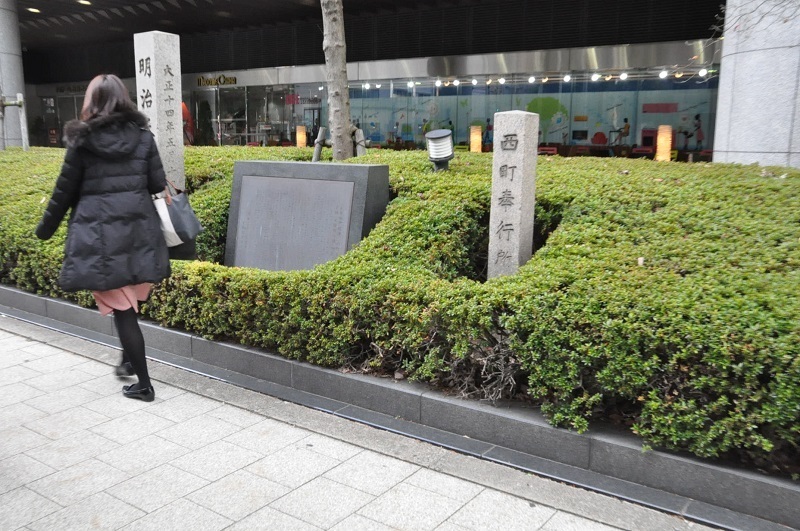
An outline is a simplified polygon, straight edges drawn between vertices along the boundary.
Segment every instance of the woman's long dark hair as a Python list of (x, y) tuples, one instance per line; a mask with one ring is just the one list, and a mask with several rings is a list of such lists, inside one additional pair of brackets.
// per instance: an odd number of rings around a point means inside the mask
[(89, 84), (87, 88), (80, 117), (84, 121), (118, 112), (131, 112), (137, 110), (136, 106), (131, 100), (127, 89), (119, 78), (112, 74), (103, 74), (95, 77)]

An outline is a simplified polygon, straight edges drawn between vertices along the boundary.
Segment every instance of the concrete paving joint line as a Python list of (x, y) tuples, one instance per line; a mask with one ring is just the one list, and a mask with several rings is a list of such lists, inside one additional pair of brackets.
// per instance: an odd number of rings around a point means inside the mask
[[(644, 452), (639, 439), (609, 430), (594, 429), (583, 435), (550, 426), (536, 410), (509, 403), (499, 407), (447, 397), (425, 385), (340, 373), (234, 344), (209, 341), (193, 335), (143, 322), (148, 358), (224, 382), (463, 453), (674, 514), (693, 521), (727, 529), (800, 529), (800, 484), (656, 450)], [(0, 285), (0, 313), (106, 345), (119, 347), (111, 318), (102, 318), (97, 312), (60, 300), (40, 296)]]

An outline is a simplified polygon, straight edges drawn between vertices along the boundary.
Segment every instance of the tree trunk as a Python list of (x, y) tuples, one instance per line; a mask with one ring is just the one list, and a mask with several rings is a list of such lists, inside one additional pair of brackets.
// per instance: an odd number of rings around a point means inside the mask
[(353, 143), (350, 120), (350, 107), (348, 81), (346, 65), (346, 49), (343, 10), (343, 0), (321, 0), (322, 15), (324, 32), (323, 45), (326, 67), (326, 75), (328, 94), (328, 125), (330, 129), (334, 160), (343, 160), (353, 156)]

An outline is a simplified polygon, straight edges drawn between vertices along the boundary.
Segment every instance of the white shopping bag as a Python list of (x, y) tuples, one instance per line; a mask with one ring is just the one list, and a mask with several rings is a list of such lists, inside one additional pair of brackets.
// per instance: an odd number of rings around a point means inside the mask
[(184, 243), (177, 234), (170, 217), (167, 205), (165, 199), (160, 197), (153, 200), (161, 222), (162, 231), (168, 247), (174, 247)]

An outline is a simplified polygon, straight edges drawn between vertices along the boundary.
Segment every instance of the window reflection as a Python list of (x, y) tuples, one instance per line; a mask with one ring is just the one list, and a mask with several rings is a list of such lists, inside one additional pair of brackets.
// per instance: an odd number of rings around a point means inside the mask
[(247, 88), (243, 87), (234, 87), (232, 88), (220, 88), (218, 92), (219, 102), (219, 111), (217, 116), (218, 122), (218, 141), (220, 145), (241, 145), (247, 130)]
[[(437, 129), (452, 129), (455, 146), (468, 146), (470, 126), (481, 126), (483, 150), (492, 150), (494, 113), (519, 109), (539, 114), (539, 143), (552, 146), (645, 146), (652, 142), (652, 131), (662, 124), (671, 125), (676, 132), (676, 148), (685, 150), (695, 115), (700, 114), (704, 123), (705, 145), (712, 145), (717, 81), (687, 84), (678, 79), (636, 76), (623, 79), (619, 76), (591, 76), (591, 72), (572, 72), (571, 81), (565, 82), (563, 76), (527, 75), (504, 75), (505, 83), (501, 84), (498, 76), (485, 76), (458, 80), (425, 80), (389, 79), (352, 82), (349, 89), (352, 122), (362, 129), (369, 143), (400, 149), (424, 148), (424, 133)], [(192, 93), (192, 108), (197, 124), (196, 144), (251, 145), (294, 145), (296, 127), (303, 124), (309, 133), (327, 125), (327, 89), (322, 82), (306, 84), (215, 88), (197, 90)]]

